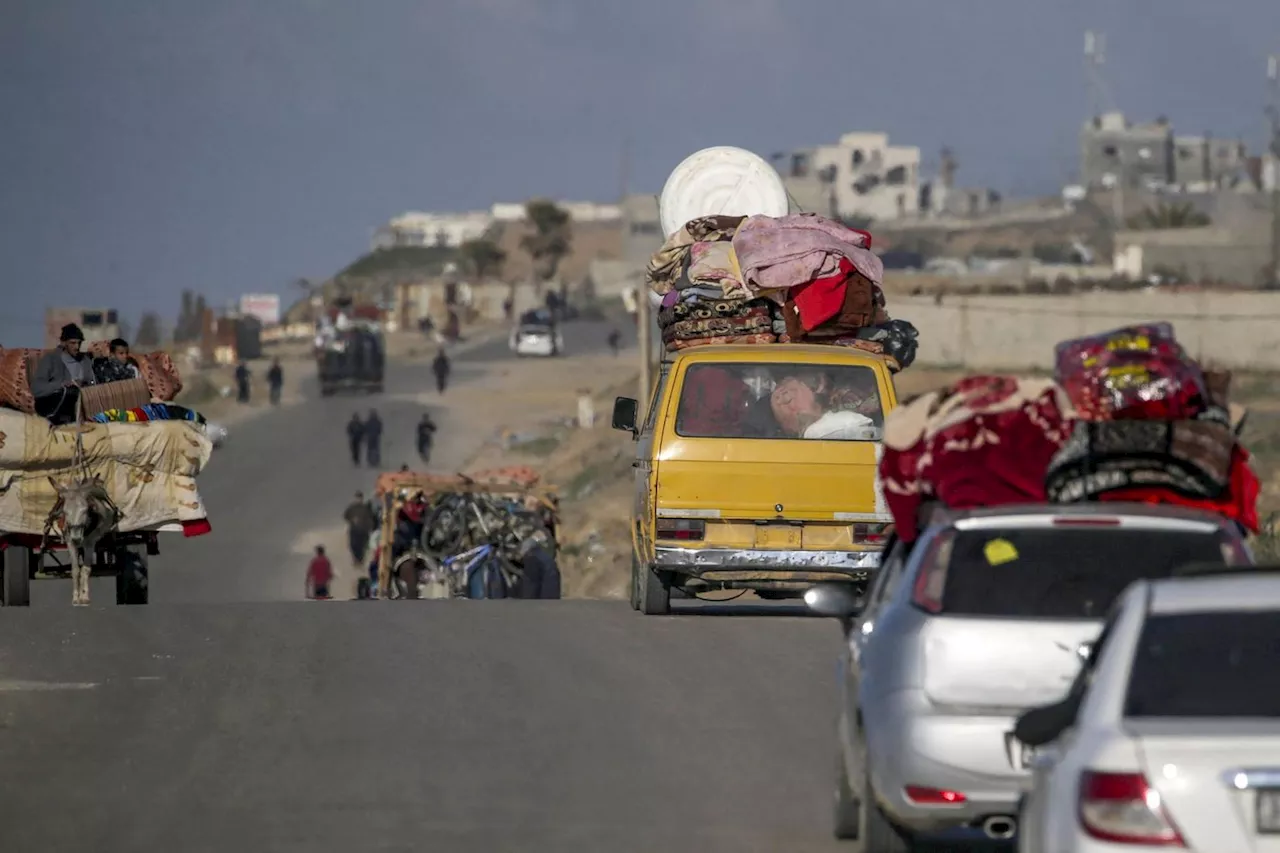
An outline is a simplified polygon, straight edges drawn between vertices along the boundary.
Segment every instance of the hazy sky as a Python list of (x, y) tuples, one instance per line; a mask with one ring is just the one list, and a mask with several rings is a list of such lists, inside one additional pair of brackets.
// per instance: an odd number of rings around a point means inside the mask
[(295, 276), (325, 277), (365, 249), (373, 226), (406, 209), (459, 210), (536, 195), (605, 200), (618, 196), (623, 139), (632, 138), (631, 188), (655, 192), (680, 158), (707, 144), (735, 144), (761, 152), (831, 141), (844, 131), (884, 129), (898, 142), (921, 145), (929, 162), (944, 143), (956, 151), (962, 184), (993, 186), (1011, 195), (1052, 192), (1074, 171), (1077, 129), (1087, 110), (1081, 54), (1084, 29), (1107, 31), (1109, 83), (1117, 103), (1137, 119), (1166, 114), (1182, 132), (1262, 138), (1265, 56), (1280, 49), (1280, 3), (1275, 0), (863, 0), (418, 0), (0, 0), (0, 260), (0, 344), (35, 344), (45, 304), (119, 305), (133, 321), (147, 307), (175, 315), (182, 288), (204, 292), (216, 304), (244, 292), (283, 291)]

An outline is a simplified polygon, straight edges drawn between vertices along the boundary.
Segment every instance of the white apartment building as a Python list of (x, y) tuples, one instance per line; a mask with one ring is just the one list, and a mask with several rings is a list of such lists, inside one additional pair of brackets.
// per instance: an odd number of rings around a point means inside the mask
[(461, 213), (433, 213), (410, 211), (391, 219), (374, 234), (373, 249), (401, 246), (427, 247), (431, 246), (456, 247), (467, 241), (483, 237), (494, 221), (492, 215), (485, 211), (477, 211)]
[(774, 159), (794, 199), (804, 209), (846, 219), (863, 217), (881, 221), (916, 215), (919, 211), (921, 154), (919, 147), (890, 145), (888, 134), (876, 132), (851, 132), (841, 136), (837, 144), (817, 146), (776, 155)]
[[(482, 238), (495, 223), (510, 223), (523, 221), (526, 217), (524, 203), (496, 203), (487, 211), (475, 211), (459, 213), (439, 213), (412, 211), (393, 218), (375, 232), (372, 248), (377, 249), (398, 246), (434, 246), (455, 247), (469, 240)], [(569, 215), (573, 222), (601, 222), (620, 221), (623, 215), (619, 205), (588, 202), (557, 202)]]

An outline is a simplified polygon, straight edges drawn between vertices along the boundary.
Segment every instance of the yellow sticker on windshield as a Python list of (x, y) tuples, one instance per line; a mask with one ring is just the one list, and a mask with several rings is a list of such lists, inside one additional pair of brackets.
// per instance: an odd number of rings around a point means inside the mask
[(986, 543), (984, 547), (984, 555), (990, 565), (996, 566), (1017, 560), (1019, 556), (1018, 551), (1012, 543), (1005, 539), (995, 539)]

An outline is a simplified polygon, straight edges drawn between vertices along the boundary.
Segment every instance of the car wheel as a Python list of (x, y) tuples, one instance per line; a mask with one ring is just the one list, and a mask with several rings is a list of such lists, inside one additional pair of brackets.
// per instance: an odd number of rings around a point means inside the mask
[(839, 840), (856, 840), (859, 836), (860, 805), (850, 786), (847, 767), (842, 751), (837, 746), (836, 757), (836, 779), (833, 809), (833, 836)]
[(32, 557), (32, 550), (26, 547), (11, 544), (0, 550), (0, 574), (2, 574), (0, 590), (4, 606), (30, 606), (30, 581)]
[(666, 615), (670, 613), (670, 587), (658, 575), (652, 568), (640, 565), (639, 570), (638, 610), (645, 615)]
[(858, 849), (863, 853), (911, 853), (915, 848), (909, 836), (893, 824), (876, 803), (869, 770), (864, 766), (862, 794), (858, 807)]
[(149, 569), (145, 553), (140, 549), (126, 548), (119, 551), (116, 579), (116, 605), (145, 605), (149, 603)]

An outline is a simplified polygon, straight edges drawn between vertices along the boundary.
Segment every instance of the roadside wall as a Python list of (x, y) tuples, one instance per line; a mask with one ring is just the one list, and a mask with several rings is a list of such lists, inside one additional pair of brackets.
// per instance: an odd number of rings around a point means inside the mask
[(1280, 293), (1253, 293), (1136, 291), (1128, 293), (1092, 293), (1063, 296), (989, 296), (895, 297), (888, 305), (891, 315), (911, 321), (920, 330), (919, 364), (981, 369), (1051, 369), (1054, 343), (1065, 339), (1102, 332), (1126, 324), (1167, 320), (1173, 323), (1180, 343), (1198, 358), (1237, 370), (1280, 371)]

